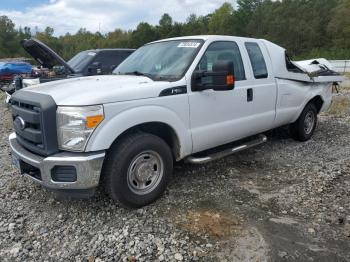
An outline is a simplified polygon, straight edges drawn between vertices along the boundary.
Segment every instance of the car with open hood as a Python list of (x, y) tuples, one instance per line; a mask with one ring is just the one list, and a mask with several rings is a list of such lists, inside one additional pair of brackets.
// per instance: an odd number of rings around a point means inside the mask
[(36, 39), (23, 39), (21, 44), (25, 51), (39, 64), (41, 68), (49, 69), (49, 71), (39, 70), (34, 70), (33, 76), (29, 78), (17, 77), (14, 82), (14, 88), (12, 92), (36, 84), (68, 78), (93, 75), (102, 75), (111, 74), (114, 69), (132, 53), (134, 52), (134, 49), (115, 48), (113, 49), (98, 49), (88, 50), (80, 52), (70, 59), (67, 62), (48, 46)]

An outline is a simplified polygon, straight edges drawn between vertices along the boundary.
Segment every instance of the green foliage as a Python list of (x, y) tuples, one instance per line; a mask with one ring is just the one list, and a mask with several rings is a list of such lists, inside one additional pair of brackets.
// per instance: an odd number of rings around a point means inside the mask
[(131, 33), (131, 36), (130, 47), (137, 48), (143, 45), (144, 44), (158, 39), (158, 33), (155, 27), (154, 27), (147, 23), (143, 22), (137, 26), (136, 30)]
[(349, 59), (350, 57), (350, 48), (346, 49), (336, 48), (327, 49), (321, 48), (315, 48), (303, 53), (293, 56), (294, 61), (295, 60), (303, 60), (313, 58), (326, 58), (332, 60), (340, 60)]
[(5, 16), (1, 16), (0, 19), (0, 52), (1, 56), (6, 57), (10, 56), (15, 52), (17, 51), (17, 36), (18, 32), (16, 31), (14, 27), (15, 27), (14, 23), (7, 17)]
[(232, 5), (226, 2), (218, 9), (214, 11), (209, 20), (208, 28), (210, 34), (228, 35), (232, 35), (234, 33), (232, 29), (233, 29), (232, 25), (234, 24), (234, 9), (233, 9)]
[(169, 14), (164, 14), (161, 18), (159, 22), (159, 25), (157, 29), (158, 33), (160, 38), (166, 38), (171, 36), (172, 31), (173, 21)]
[(10, 57), (27, 56), (19, 43), (21, 39), (33, 37), (37, 38), (59, 53), (63, 58), (68, 59), (80, 51), (97, 48), (137, 48), (148, 42), (164, 38), (189, 35), (215, 34), (245, 36), (267, 39), (286, 48), (293, 58), (304, 59), (315, 57), (324, 57), (330, 59), (350, 59), (350, 0), (285, 0), (281, 1), (267, 0), (237, 0), (237, 10), (227, 1), (210, 15), (202, 16), (190, 15), (184, 23), (174, 22), (170, 14), (163, 14), (158, 25), (151, 25), (142, 21), (135, 30), (124, 31), (120, 29), (104, 34), (90, 32), (83, 28), (76, 33), (59, 36), (55, 36), (53, 28), (49, 27), (33, 35), (29, 27), (15, 29), (13, 22), (5, 16), (0, 16), (0, 57)]
[(179, 29), (180, 34), (179, 37), (182, 33), (182, 35), (198, 35), (207, 34), (208, 32), (208, 26), (210, 18), (210, 16), (199, 16), (199, 17), (194, 14), (191, 14), (188, 18), (186, 23), (182, 24), (178, 24), (180, 25), (180, 31)]
[[(344, 48), (350, 49), (350, 0), (344, 0), (332, 10), (332, 17), (328, 25), (327, 29), (328, 33), (332, 38), (332, 44), (339, 47)], [(350, 57), (349, 55), (348, 58)]]

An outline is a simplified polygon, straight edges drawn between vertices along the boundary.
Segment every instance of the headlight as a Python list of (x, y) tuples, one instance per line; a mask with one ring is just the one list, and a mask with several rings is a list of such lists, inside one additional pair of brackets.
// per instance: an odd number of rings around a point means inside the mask
[(57, 112), (57, 124), (58, 140), (59, 148), (63, 150), (76, 151), (83, 152), (90, 136), (97, 126), (101, 123), (104, 118), (103, 105), (95, 105), (97, 106), (73, 107), (58, 107)]

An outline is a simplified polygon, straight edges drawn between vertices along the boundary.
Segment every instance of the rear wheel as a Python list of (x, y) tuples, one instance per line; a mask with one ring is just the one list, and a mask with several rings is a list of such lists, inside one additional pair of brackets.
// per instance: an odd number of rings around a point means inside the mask
[(309, 140), (312, 136), (315, 130), (317, 123), (317, 111), (316, 106), (312, 103), (308, 103), (310, 104), (307, 104), (299, 117), (295, 122), (290, 125), (290, 131), (291, 135), (295, 140), (300, 141), (305, 141)]
[(112, 199), (117, 200), (127, 207), (136, 208), (146, 205), (156, 200), (164, 192), (173, 172), (173, 160), (171, 151), (168, 145), (160, 138), (151, 134), (143, 133), (142, 132), (131, 134), (123, 138), (109, 150), (103, 170), (105, 189)]

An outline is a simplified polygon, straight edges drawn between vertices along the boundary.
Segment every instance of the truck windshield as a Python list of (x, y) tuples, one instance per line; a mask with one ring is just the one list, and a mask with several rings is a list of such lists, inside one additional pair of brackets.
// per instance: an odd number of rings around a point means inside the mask
[(198, 52), (204, 40), (189, 40), (174, 40), (154, 43), (148, 44), (138, 49), (132, 54), (112, 72), (115, 74), (121, 74), (144, 75), (156, 81), (174, 81), (178, 80), (183, 76)]
[(85, 68), (90, 62), (94, 57), (96, 54), (95, 52), (89, 51), (83, 51), (77, 54), (67, 62), (70, 67), (77, 73), (79, 73), (85, 69)]

